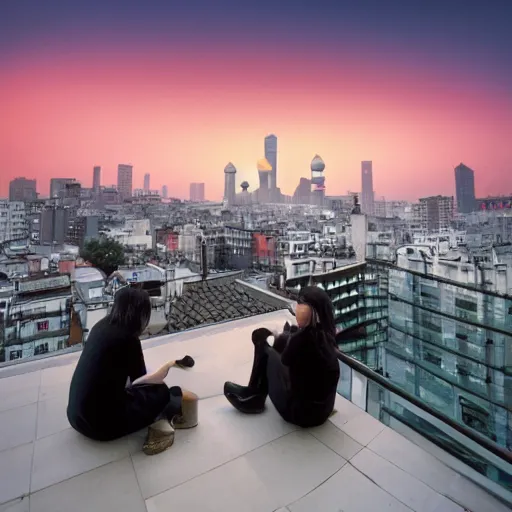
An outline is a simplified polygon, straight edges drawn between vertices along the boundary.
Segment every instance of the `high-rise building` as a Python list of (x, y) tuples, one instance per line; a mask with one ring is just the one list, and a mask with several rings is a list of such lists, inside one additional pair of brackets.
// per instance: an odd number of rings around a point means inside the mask
[(190, 186), (190, 201), (195, 202), (204, 202), (205, 200), (205, 184), (203, 183), (191, 183)]
[(257, 168), (259, 180), (259, 187), (257, 193), (257, 199), (259, 203), (268, 203), (272, 201), (271, 194), (271, 187), (272, 167), (269, 161), (265, 158), (258, 160), (257, 164)]
[(311, 170), (311, 199), (313, 204), (320, 206), (324, 205), (325, 191), (325, 178), (323, 174), (325, 168), (325, 164), (323, 160), (319, 155), (315, 155), (312, 161), (310, 166)]
[(264, 150), (265, 158), (270, 164), (272, 168), (269, 178), (269, 188), (271, 191), (272, 200), (276, 200), (275, 199), (277, 188), (277, 137), (272, 134), (265, 137), (264, 144)]
[(9, 201), (21, 201), (28, 202), (33, 201), (37, 199), (36, 184), (36, 180), (27, 179), (23, 177), (19, 177), (11, 181), (9, 187)]
[(60, 206), (48, 206), (40, 213), (39, 228), (39, 241), (41, 245), (48, 244), (63, 244), (66, 238), (69, 225), (70, 210)]
[(77, 182), (75, 178), (52, 178), (50, 181), (50, 198), (52, 199), (56, 198), (61, 199), (63, 196), (66, 189), (66, 185), (72, 184)]
[(96, 196), (99, 194), (101, 185), (101, 167), (99, 166), (94, 166), (93, 169), (93, 184), (92, 186), (93, 192)]
[(144, 176), (144, 182), (143, 189), (146, 193), (147, 192), (150, 190), (150, 174), (148, 173), (147, 172)]
[(454, 200), (453, 196), (442, 196), (438, 195), (420, 199), (419, 206), (420, 204), (419, 212), (421, 224), (421, 228), (431, 233), (436, 233), (447, 230), (450, 228), (454, 212)]
[(165, 199), (169, 198), (168, 197), (168, 187), (167, 185), (163, 185), (162, 188), (162, 197)]
[(476, 206), (475, 191), (474, 171), (462, 163), (455, 168), (455, 183), (456, 193), (457, 209), (459, 213), (469, 213), (475, 210)]
[(69, 219), (69, 223), (66, 238), (68, 242), (81, 248), (83, 248), (85, 242), (93, 238), (97, 238), (99, 231), (99, 216), (89, 215), (87, 216), (76, 216)]
[(229, 206), (233, 206), (235, 204), (236, 196), (236, 173), (237, 171), (234, 165), (230, 161), (226, 166), (224, 170), (225, 178), (224, 196), (224, 200)]
[(372, 161), (363, 161), (361, 165), (362, 188), (361, 199), (361, 206), (362, 212), (368, 215), (374, 215), (374, 201), (373, 178)]
[(123, 200), (131, 198), (132, 194), (133, 186), (133, 165), (119, 164), (118, 167), (118, 177), (117, 186), (120, 198), (123, 202)]

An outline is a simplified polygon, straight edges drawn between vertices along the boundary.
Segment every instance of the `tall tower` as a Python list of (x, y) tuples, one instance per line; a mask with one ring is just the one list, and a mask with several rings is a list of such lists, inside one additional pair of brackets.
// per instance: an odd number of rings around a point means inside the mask
[(169, 198), (168, 197), (168, 187), (167, 185), (163, 185), (162, 188), (162, 197), (165, 199)]
[(144, 176), (144, 182), (143, 186), (144, 192), (149, 192), (150, 188), (150, 174), (148, 173), (147, 172)]
[(271, 193), (272, 200), (275, 200), (277, 196), (277, 137), (273, 134), (272, 134), (265, 137), (264, 144), (264, 150), (265, 158), (269, 163), (272, 169), (269, 182), (269, 186)]
[(363, 213), (370, 215), (374, 215), (374, 199), (373, 180), (372, 161), (363, 161), (361, 165), (362, 188), (361, 197), (361, 208)]
[(101, 167), (99, 166), (94, 166), (93, 169), (93, 186), (92, 184), (93, 191), (95, 195), (98, 195), (100, 190), (101, 184)]
[(133, 183), (133, 165), (119, 164), (118, 167), (118, 183), (117, 181), (119, 197), (123, 200), (128, 199), (132, 197)]
[(258, 198), (258, 202), (263, 203), (267, 203), (271, 201), (271, 195), (272, 191), (271, 186), (271, 181), (273, 169), (269, 161), (265, 158), (258, 160), (257, 165), (259, 180)]
[(224, 197), (224, 201), (227, 202), (228, 206), (232, 206), (235, 204), (236, 194), (236, 184), (235, 186), (236, 178), (236, 169), (234, 165), (230, 162), (226, 166), (224, 170), (225, 178)]
[(476, 206), (475, 191), (474, 171), (462, 163), (459, 166), (455, 167), (455, 183), (456, 193), (457, 209), (458, 213), (469, 213), (475, 210)]
[(325, 190), (325, 178), (323, 175), (325, 168), (325, 164), (323, 160), (319, 155), (315, 155), (311, 163), (311, 196), (313, 204), (321, 206), (324, 204)]
[(247, 181), (243, 181), (240, 186), (242, 188), (242, 192), (239, 195), (237, 199), (238, 199), (238, 204), (245, 205), (249, 205), (251, 202), (251, 196), (248, 190), (249, 188), (249, 184)]

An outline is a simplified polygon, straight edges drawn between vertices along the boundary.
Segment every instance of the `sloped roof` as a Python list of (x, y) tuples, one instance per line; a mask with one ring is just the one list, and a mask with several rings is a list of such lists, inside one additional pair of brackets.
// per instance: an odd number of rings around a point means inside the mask
[(222, 279), (197, 282), (185, 283), (182, 295), (177, 301), (172, 303), (169, 321), (169, 327), (171, 331), (179, 331), (207, 324), (266, 313), (278, 310), (279, 308), (255, 298), (246, 291), (243, 286), (235, 281), (228, 282)]

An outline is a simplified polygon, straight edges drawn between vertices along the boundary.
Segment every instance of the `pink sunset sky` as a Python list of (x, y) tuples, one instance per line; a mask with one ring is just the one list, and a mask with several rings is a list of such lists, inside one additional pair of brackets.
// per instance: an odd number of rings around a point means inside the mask
[(144, 173), (150, 173), (153, 190), (167, 184), (171, 196), (187, 198), (190, 181), (205, 182), (208, 199), (220, 199), (223, 191), (223, 167), (231, 160), (238, 170), (237, 183), (247, 180), (253, 190), (257, 185), (256, 161), (263, 156), (263, 138), (272, 132), (278, 136), (278, 184), (284, 193), (292, 194), (301, 176), (308, 177), (310, 160), (318, 153), (325, 160), (327, 194), (332, 195), (360, 190), (360, 161), (373, 160), (376, 197), (413, 200), (421, 196), (454, 193), (453, 167), (463, 162), (476, 171), (477, 196), (512, 193), (512, 96), (501, 88), (494, 88), (485, 75), (451, 67), (442, 62), (414, 62), (414, 58), (401, 58), (390, 48), (385, 58), (363, 46), (334, 55), (321, 47), (285, 45), (276, 48), (262, 42), (249, 45), (220, 44), (210, 47), (204, 43), (175, 48), (148, 43), (128, 46), (24, 48), (10, 57), (0, 69), (0, 195), (7, 196), (9, 180), (17, 176), (37, 179), (40, 194), (48, 194), (50, 177), (77, 177), (85, 187), (91, 186), (93, 165), (101, 165), (103, 186), (116, 183), (118, 163), (131, 163), (134, 167), (134, 188), (142, 187)]

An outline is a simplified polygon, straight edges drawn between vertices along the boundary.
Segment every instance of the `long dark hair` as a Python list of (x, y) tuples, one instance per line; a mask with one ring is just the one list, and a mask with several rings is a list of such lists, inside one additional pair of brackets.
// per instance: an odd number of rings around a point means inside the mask
[(115, 294), (113, 307), (109, 317), (109, 323), (138, 336), (140, 336), (149, 323), (151, 312), (151, 303), (150, 298), (147, 292), (141, 289), (126, 287), (121, 289)]

